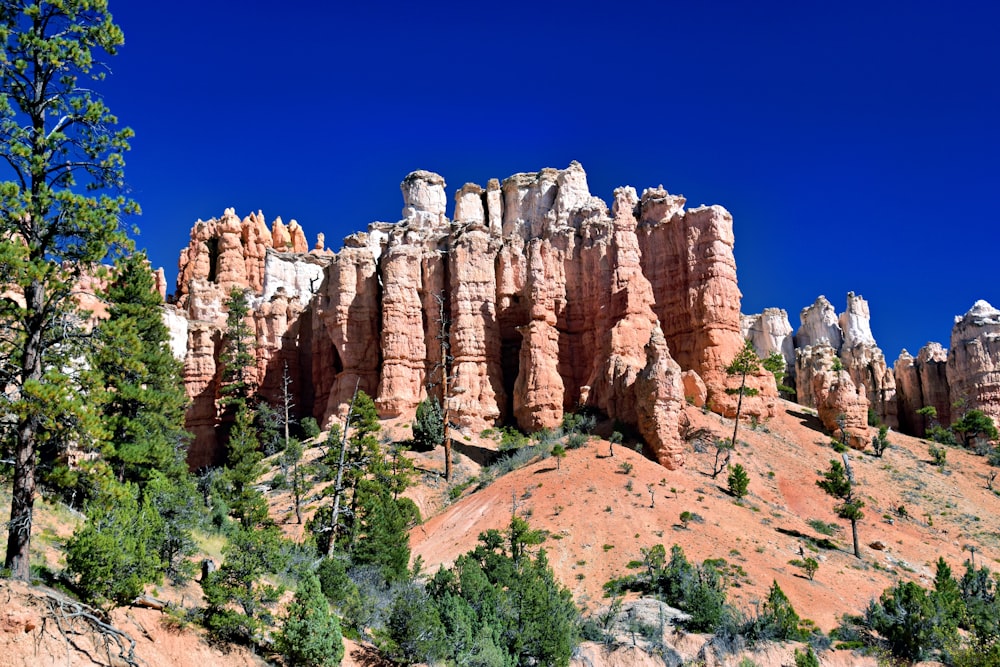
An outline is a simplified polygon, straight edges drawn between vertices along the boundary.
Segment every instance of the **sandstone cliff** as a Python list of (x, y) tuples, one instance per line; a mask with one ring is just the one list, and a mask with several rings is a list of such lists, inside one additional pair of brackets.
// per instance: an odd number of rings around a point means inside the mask
[(950, 396), (953, 401), (963, 401), (966, 408), (982, 410), (1000, 425), (1000, 311), (981, 299), (964, 316), (956, 317), (951, 336), (951, 347), (948, 354), (947, 369)]
[(905, 433), (923, 437), (929, 424), (926, 418), (917, 414), (918, 410), (931, 405), (937, 410), (937, 420), (943, 424), (951, 423), (951, 402), (947, 374), (947, 351), (938, 343), (931, 342), (922, 347), (915, 359), (904, 348), (894, 365), (894, 371), (897, 389), (899, 428)]
[[(514, 422), (529, 430), (559, 425), (565, 412), (585, 405), (623, 422), (641, 427), (661, 461), (672, 468), (683, 462), (676, 428), (686, 386), (715, 411), (732, 416), (736, 400), (724, 390), (734, 382), (723, 370), (742, 346), (731, 215), (719, 206), (684, 210), (684, 199), (655, 187), (638, 196), (633, 188), (618, 188), (612, 209), (589, 192), (584, 169), (576, 162), (565, 169), (519, 174), (482, 186), (467, 184), (455, 194), (454, 220), (446, 218), (445, 182), (438, 174), (416, 171), (403, 180), (403, 219), (396, 223), (372, 223), (366, 231), (349, 236), (336, 254), (324, 250), (322, 240), (309, 252), (300, 226), (275, 221), (269, 231), (260, 212), (240, 220), (231, 209), (219, 219), (196, 223), (180, 261), (180, 274), (170, 320), (177, 350), (185, 337), (185, 379), (192, 401), (188, 424), (197, 437), (190, 456), (195, 466), (213, 461), (225, 300), (233, 286), (250, 292), (258, 344), (257, 381), (264, 399), (276, 400), (282, 374), (287, 367), (300, 417), (310, 414), (325, 422), (343, 416), (356, 386), (372, 394), (382, 416), (408, 415), (429, 392), (446, 400), (453, 422), (473, 430), (500, 422)], [(744, 415), (772, 415), (776, 393), (772, 376), (765, 371), (747, 381), (761, 393), (743, 404)], [(440, 397), (442, 373), (449, 373), (450, 395)]]

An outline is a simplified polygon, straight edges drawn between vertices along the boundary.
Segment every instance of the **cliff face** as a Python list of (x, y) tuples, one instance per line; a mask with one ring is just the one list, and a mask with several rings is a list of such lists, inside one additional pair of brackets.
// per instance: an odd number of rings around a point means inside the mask
[(868, 440), (867, 413), (870, 406), (882, 422), (894, 427), (898, 427), (896, 380), (872, 334), (868, 303), (852, 292), (847, 294), (847, 309), (838, 316), (832, 304), (823, 295), (800, 313), (801, 324), (793, 338), (785, 311), (771, 308), (760, 314), (743, 316), (743, 331), (762, 357), (778, 351), (785, 359), (800, 404), (817, 408), (828, 429), (837, 430), (836, 415), (846, 414), (853, 446), (862, 446)]
[(966, 408), (981, 410), (991, 417), (995, 423), (1000, 423), (1000, 312), (985, 301), (979, 300), (964, 316), (956, 317), (951, 337), (951, 348), (948, 354), (947, 369), (950, 396), (953, 401), (964, 401)]
[(901, 431), (921, 437), (925, 435), (929, 422), (922, 415), (918, 415), (917, 411), (927, 406), (932, 406), (937, 410), (937, 420), (943, 424), (951, 423), (951, 402), (947, 374), (947, 363), (948, 353), (938, 342), (925, 344), (914, 359), (904, 348), (894, 365), (894, 371), (897, 388), (899, 426)]
[[(190, 456), (195, 466), (213, 461), (225, 300), (233, 286), (250, 291), (258, 343), (257, 381), (264, 399), (276, 400), (286, 367), (301, 418), (310, 413), (325, 423), (343, 416), (356, 386), (373, 395), (382, 416), (407, 415), (430, 392), (447, 401), (452, 421), (473, 430), (504, 421), (531, 430), (559, 425), (565, 412), (585, 405), (640, 428), (663, 464), (673, 468), (684, 463), (677, 428), (686, 387), (704, 386), (704, 399), (717, 412), (733, 415), (736, 400), (724, 390), (734, 382), (723, 370), (742, 346), (731, 215), (719, 206), (684, 210), (684, 200), (659, 188), (646, 190), (640, 199), (633, 188), (618, 188), (611, 211), (589, 192), (583, 168), (575, 162), (566, 169), (520, 174), (482, 186), (467, 184), (456, 193), (454, 221), (445, 216), (445, 181), (432, 172), (413, 172), (403, 181), (403, 219), (397, 223), (372, 223), (367, 230), (348, 237), (336, 255), (324, 250), (322, 241), (309, 253), (300, 226), (276, 221), (269, 231), (259, 213), (240, 220), (230, 209), (218, 220), (197, 223), (181, 257), (177, 293), (170, 316), (178, 350), (185, 336), (185, 378), (192, 401), (188, 424), (197, 437)], [(764, 372), (747, 381), (762, 393), (743, 405), (744, 414), (766, 417), (774, 412), (774, 378)], [(444, 371), (449, 377), (448, 397), (440, 396)]]

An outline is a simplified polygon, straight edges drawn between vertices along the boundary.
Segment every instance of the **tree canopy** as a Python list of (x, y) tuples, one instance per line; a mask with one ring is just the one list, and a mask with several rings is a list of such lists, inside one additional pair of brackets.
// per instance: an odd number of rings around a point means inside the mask
[(9, 0), (0, 10), (0, 172), (0, 281), (8, 290), (0, 302), (1, 381), (12, 419), (3, 421), (2, 444), (13, 456), (13, 488), (5, 565), (16, 579), (29, 578), (29, 550), (39, 450), (55, 451), (69, 440), (85, 439), (95, 426), (88, 416), (91, 406), (80, 395), (78, 384), (80, 349), (85, 341), (82, 310), (74, 292), (84, 277), (102, 277), (101, 261), (130, 245), (120, 218), (139, 209), (124, 193), (124, 155), (133, 131), (118, 126), (118, 121), (95, 90), (107, 71), (103, 63), (125, 41), (121, 30), (113, 21), (106, 0)]

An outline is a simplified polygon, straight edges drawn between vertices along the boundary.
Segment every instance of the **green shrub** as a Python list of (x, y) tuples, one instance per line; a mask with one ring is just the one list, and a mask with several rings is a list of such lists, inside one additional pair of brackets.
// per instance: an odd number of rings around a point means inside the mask
[(330, 612), (328, 604), (321, 591), (319, 579), (311, 572), (307, 572), (300, 581), (293, 600), (288, 606), (287, 615), (276, 638), (276, 648), (284, 657), (287, 665), (307, 667), (333, 667), (339, 664), (345, 653), (338, 618)]
[(727, 481), (729, 491), (736, 497), (742, 499), (748, 491), (749, 479), (747, 472), (741, 464), (737, 464), (730, 466)]
[(794, 656), (795, 667), (820, 667), (820, 663), (811, 646), (807, 648), (806, 652), (801, 652), (796, 648)]
[(427, 449), (433, 448), (443, 443), (444, 437), (444, 426), (442, 409), (436, 397), (429, 397), (418, 403), (412, 427), (413, 439), (416, 444)]
[(933, 445), (929, 445), (928, 449), (928, 453), (931, 458), (934, 465), (940, 468), (944, 468), (946, 464), (946, 458), (947, 452), (944, 447), (937, 447)]

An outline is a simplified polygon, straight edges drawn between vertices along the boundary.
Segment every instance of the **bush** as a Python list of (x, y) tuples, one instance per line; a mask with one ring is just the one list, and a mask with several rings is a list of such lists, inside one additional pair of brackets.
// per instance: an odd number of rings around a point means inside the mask
[(928, 453), (932, 460), (933, 464), (940, 468), (945, 468), (946, 460), (947, 451), (942, 447), (937, 447), (933, 445), (929, 445), (928, 449)]
[(331, 667), (339, 664), (344, 654), (344, 649), (339, 622), (336, 616), (331, 614), (327, 602), (320, 589), (320, 583), (315, 574), (307, 572), (300, 581), (293, 600), (288, 608), (288, 612), (276, 641), (276, 647), (285, 658), (287, 665), (309, 667)]
[(796, 649), (794, 655), (795, 667), (820, 667), (820, 663), (811, 646), (804, 653)]
[(435, 397), (429, 397), (418, 403), (412, 428), (413, 438), (418, 446), (428, 449), (434, 448), (443, 442), (444, 436), (444, 426), (442, 408)]
[(749, 479), (747, 472), (741, 464), (737, 463), (729, 468), (729, 474), (727, 480), (729, 491), (737, 498), (742, 499), (748, 491)]
[(321, 434), (321, 430), (315, 418), (311, 417), (306, 417), (301, 420), (301, 426), (305, 439), (312, 439), (317, 437)]
[(157, 580), (164, 566), (157, 552), (156, 536), (162, 531), (163, 521), (146, 500), (140, 504), (135, 486), (114, 484), (88, 504), (87, 520), (71, 537), (66, 548), (67, 570), (78, 577), (77, 589), (85, 600), (102, 605), (118, 606), (128, 604), (142, 593), (144, 585)]

